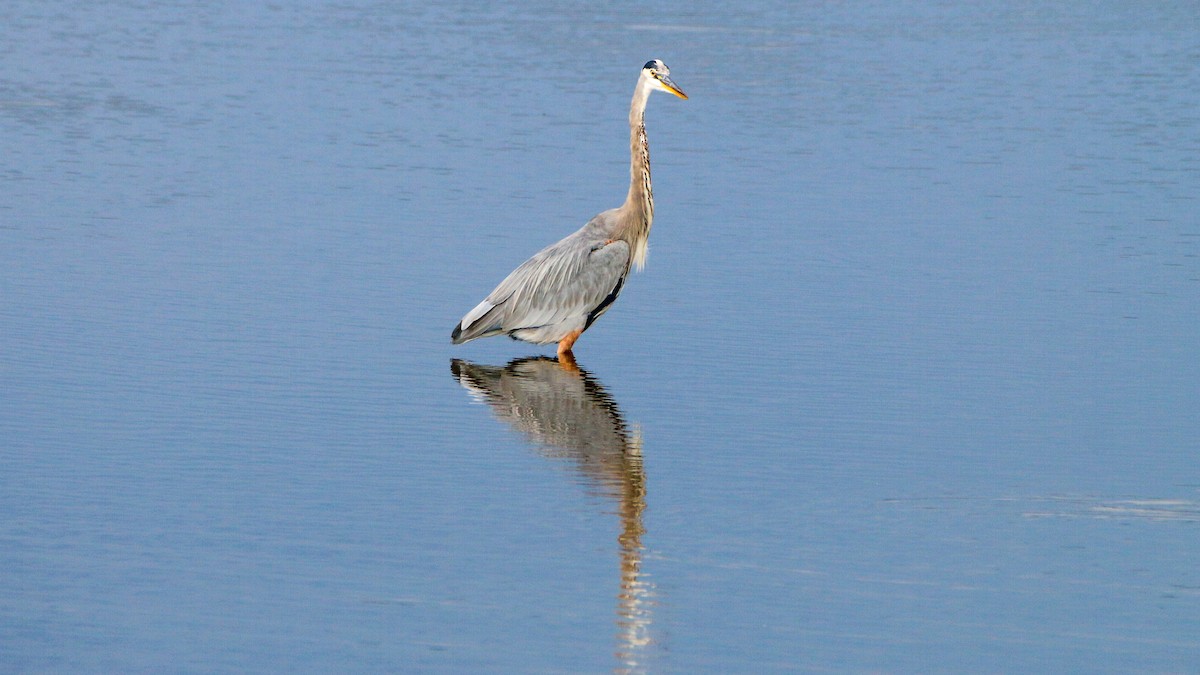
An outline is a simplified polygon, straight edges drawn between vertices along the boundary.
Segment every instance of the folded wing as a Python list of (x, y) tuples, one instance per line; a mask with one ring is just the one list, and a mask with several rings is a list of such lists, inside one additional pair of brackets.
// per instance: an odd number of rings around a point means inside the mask
[(580, 232), (544, 249), (516, 269), (489, 294), (486, 299), (465, 315), (453, 331), (452, 338), (456, 344), (483, 337), (506, 333), (520, 339), (541, 344), (557, 341), (571, 331), (585, 329), (615, 298), (628, 272), (630, 260), (629, 246), (623, 241), (589, 240)]

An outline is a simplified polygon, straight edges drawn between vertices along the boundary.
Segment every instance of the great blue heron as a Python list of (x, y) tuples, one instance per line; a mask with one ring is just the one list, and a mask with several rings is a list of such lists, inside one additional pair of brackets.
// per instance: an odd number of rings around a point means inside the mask
[(537, 253), (507, 276), (485, 299), (463, 317), (451, 334), (454, 345), (478, 338), (506, 334), (515, 339), (539, 344), (558, 343), (558, 355), (570, 355), (574, 342), (617, 299), (632, 264), (643, 268), (653, 215), (653, 205), (648, 144), (644, 123), (644, 111), (651, 91), (666, 91), (684, 99), (688, 98), (669, 76), (669, 68), (658, 58), (646, 63), (640, 74), (629, 112), (631, 144), (631, 183), (624, 205), (598, 214), (576, 232)]

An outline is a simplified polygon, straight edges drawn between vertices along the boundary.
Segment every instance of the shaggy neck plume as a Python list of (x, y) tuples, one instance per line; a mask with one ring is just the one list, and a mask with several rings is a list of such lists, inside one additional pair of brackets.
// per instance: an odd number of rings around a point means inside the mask
[(624, 225), (621, 230), (616, 233), (617, 237), (628, 242), (631, 248), (632, 261), (639, 270), (644, 266), (654, 211), (650, 167), (649, 149), (644, 122), (644, 113), (650, 90), (646, 78), (641, 78), (634, 94), (629, 115), (631, 154), (631, 181), (627, 198), (621, 209)]

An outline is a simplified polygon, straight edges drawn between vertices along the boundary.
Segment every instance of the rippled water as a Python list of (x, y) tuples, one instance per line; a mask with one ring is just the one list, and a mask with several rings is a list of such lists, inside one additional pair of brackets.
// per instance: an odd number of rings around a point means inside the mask
[[(607, 3), (603, 6), (333, 3), (12, 3), (0, 7), (0, 622), (0, 671), (280, 670), (586, 672), (882, 671), (887, 672), (1186, 672), (1199, 668), (1200, 370), (1195, 355), (1200, 323), (1200, 17), (1189, 7), (1102, 3), (763, 5)], [(654, 96), (647, 115), (658, 207), (649, 266), (576, 346), (577, 365), (559, 364), (546, 349), (495, 338), (451, 348), (450, 327), (519, 261), (622, 200), (628, 181), (626, 110), (640, 64), (660, 56), (691, 100)]]

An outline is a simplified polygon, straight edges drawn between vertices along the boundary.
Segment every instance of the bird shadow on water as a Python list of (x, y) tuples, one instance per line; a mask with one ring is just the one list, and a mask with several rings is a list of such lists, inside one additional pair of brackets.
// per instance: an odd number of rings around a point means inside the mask
[(644, 524), (643, 515), (646, 505), (646, 486), (640, 434), (628, 425), (611, 394), (589, 373), (568, 356), (558, 359), (542, 356), (517, 359), (502, 367), (476, 364), (456, 358), (450, 362), (454, 377), (478, 401), (488, 404), (494, 416), (520, 432), (546, 458), (570, 460), (587, 486), (617, 504), (621, 530), (618, 539), (620, 570), (616, 615), (616, 672), (640, 672), (647, 648), (653, 643), (650, 635), (654, 587), (642, 574)]

